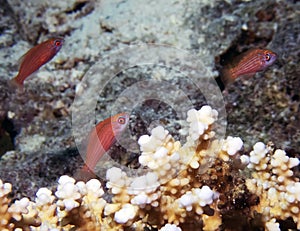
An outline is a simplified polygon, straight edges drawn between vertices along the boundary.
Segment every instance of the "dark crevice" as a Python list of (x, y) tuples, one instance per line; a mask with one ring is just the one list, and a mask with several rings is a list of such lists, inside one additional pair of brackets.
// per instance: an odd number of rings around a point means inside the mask
[(66, 10), (65, 13), (68, 14), (76, 14), (75, 19), (78, 18), (82, 17), (89, 14), (90, 13), (94, 10), (94, 2), (92, 1), (85, 1), (81, 2), (75, 3), (71, 10)]
[(75, 4), (73, 8), (73, 9), (66, 11), (64, 11), (68, 14), (70, 14), (75, 13), (80, 11), (86, 6), (87, 2), (79, 2)]
[(105, 25), (101, 23), (100, 22), (100, 26), (103, 31), (107, 33), (112, 33), (114, 29), (114, 28), (107, 26), (109, 25)]
[(6, 117), (5, 117), (3, 121), (2, 122), (2, 127), (1, 125), (2, 129), (4, 129), (7, 133), (8, 131), (9, 137), (10, 135), (11, 140), (13, 143), (14, 145), (14, 140), (17, 135), (21, 132), (16, 129), (12, 120)]
[(19, 131), (15, 126), (12, 120), (8, 118), (5, 116), (0, 122), (0, 157), (7, 152), (7, 151), (12, 150), (15, 148), (15, 137), (18, 135)]

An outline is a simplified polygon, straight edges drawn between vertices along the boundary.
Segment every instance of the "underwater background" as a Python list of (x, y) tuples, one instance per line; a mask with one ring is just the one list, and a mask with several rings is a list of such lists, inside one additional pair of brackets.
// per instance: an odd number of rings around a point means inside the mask
[[(300, 27), (300, 1), (263, 0), (259, 1), (239, 0), (125, 0), (121, 1), (109, 0), (90, 1), (80, 0), (40, 0), (1, 0), (0, 19), (0, 152), (0, 179), (13, 185), (11, 196), (12, 200), (28, 197), (33, 200), (37, 191), (40, 187), (56, 188), (58, 178), (63, 175), (74, 176), (75, 172), (84, 164), (74, 139), (72, 127), (72, 113), (78, 113), (72, 107), (76, 95), (82, 91), (80, 84), (91, 68), (102, 62), (108, 67), (110, 60), (104, 58), (117, 51), (136, 44), (161, 44), (184, 50), (198, 58), (203, 65), (208, 76), (218, 78), (223, 67), (229, 64), (234, 57), (251, 48), (266, 48), (275, 52), (278, 56), (276, 61), (272, 66), (250, 78), (240, 78), (228, 86), (223, 93), (226, 116), (226, 136), (240, 137), (244, 142), (243, 153), (249, 154), (253, 145), (260, 141), (285, 150), (288, 157), (300, 158), (300, 97), (299, 93)], [(134, 168), (139, 168), (137, 142), (141, 135), (150, 134), (151, 129), (160, 124), (177, 139), (181, 139), (184, 134), (183, 123), (172, 106), (162, 100), (149, 99), (131, 108), (129, 132), (133, 148), (128, 152), (119, 144), (114, 145), (109, 152), (114, 153), (113, 158), (122, 165)], [(151, 66), (133, 66), (117, 74), (115, 78), (104, 86), (97, 96), (95, 114), (97, 123), (110, 116), (116, 111), (115, 102), (126, 88), (137, 82), (160, 75), (172, 76), (168, 79), (170, 84), (185, 92), (193, 107), (199, 109), (208, 102), (200, 91), (191, 87), (179, 73), (171, 68), (163, 68)], [(64, 37), (64, 43), (58, 54), (47, 64), (25, 81), (24, 92), (20, 93), (7, 83), (17, 74), (21, 56), (32, 47), (52, 37)], [(300, 176), (299, 165), (293, 169), (295, 178)], [(185, 102), (180, 102), (182, 107), (186, 107)], [(87, 136), (87, 132), (83, 131), (82, 137)], [(158, 86), (157, 91), (163, 91)]]

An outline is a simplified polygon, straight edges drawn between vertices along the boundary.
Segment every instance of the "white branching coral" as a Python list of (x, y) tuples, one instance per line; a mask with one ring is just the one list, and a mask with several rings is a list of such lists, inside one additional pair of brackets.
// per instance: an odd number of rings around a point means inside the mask
[(235, 155), (243, 146), (243, 141), (238, 137), (234, 137), (228, 136), (226, 140), (223, 140), (221, 146), (221, 150), (219, 154), (219, 156), (222, 160), (227, 161), (229, 160), (231, 156)]
[(55, 197), (49, 189), (45, 188), (40, 188), (36, 194), (35, 204), (34, 204), (28, 209), (32, 212), (31, 213), (26, 215), (28, 219), (32, 219), (38, 215), (41, 223), (40, 225), (41, 229), (51, 228), (53, 229), (58, 228), (58, 223), (59, 219), (56, 215), (57, 206), (54, 202), (56, 198)]
[(151, 172), (150, 172), (146, 174), (146, 175), (135, 178), (130, 185), (128, 189), (128, 194), (133, 196), (130, 203), (138, 205), (140, 207), (144, 207), (148, 204), (150, 204), (155, 207), (159, 205), (158, 204), (157, 200), (158, 200), (160, 196), (160, 191), (156, 189), (158, 189), (160, 185), (156, 174)]
[(131, 204), (124, 204), (121, 209), (116, 212), (114, 218), (114, 219), (117, 223), (124, 224), (128, 222), (128, 221), (132, 219), (136, 216), (136, 212), (138, 209), (137, 207)]
[[(231, 208), (237, 216), (237, 211), (241, 210), (241, 217), (246, 211), (250, 219), (254, 219), (253, 215), (255, 211), (263, 215), (264, 227), (268, 230), (280, 230), (277, 220), (292, 217), (300, 229), (300, 181), (294, 175), (292, 168), (299, 165), (299, 159), (288, 157), (284, 151), (279, 149), (275, 150), (262, 143), (257, 143), (249, 155), (242, 154), (243, 141), (238, 137), (228, 137), (224, 139), (217, 139), (213, 130), (214, 123), (217, 119), (218, 112), (207, 105), (198, 110), (193, 109), (188, 112), (189, 132), (186, 143), (182, 144), (171, 136), (167, 130), (160, 126), (153, 129), (150, 135), (141, 136), (138, 142), (140, 146), (141, 153), (139, 160), (143, 170), (143, 174), (135, 177), (130, 176), (122, 169), (114, 167), (107, 170), (106, 179), (107, 194), (106, 197), (100, 181), (93, 179), (85, 183), (81, 181), (77, 182), (70, 176), (61, 176), (55, 193), (43, 187), (38, 191), (34, 203), (26, 198), (11, 203), (7, 196), (11, 191), (11, 185), (0, 181), (0, 229), (6, 231), (16, 230), (16, 224), (26, 230), (93, 230), (97, 231), (106, 230), (126, 230), (127, 226), (141, 231), (150, 226), (163, 231), (177, 231), (186, 230), (186, 225), (193, 223), (196, 227), (206, 231), (218, 230), (224, 218), (223, 213), (230, 214)], [(251, 178), (246, 180), (243, 171), (248, 175), (251, 170)]]
[(260, 197), (260, 203), (256, 208), (257, 211), (263, 214), (266, 221), (266, 226), (268, 230), (277, 230), (273, 227), (279, 227), (279, 224), (275, 222), (275, 219), (281, 219), (283, 220), (292, 217), (294, 221), (298, 226), (297, 228), (300, 229), (300, 186), (299, 179), (293, 177), (293, 171), (290, 169), (299, 165), (299, 159), (288, 157), (284, 151), (280, 149), (274, 150), (270, 147), (260, 142), (255, 144), (250, 154), (248, 168), (256, 170), (252, 172), (252, 179), (247, 179), (247, 185), (249, 189)]
[(179, 227), (173, 224), (167, 224), (161, 228), (160, 231), (181, 231), (183, 230)]
[(57, 188), (57, 190), (55, 194), (59, 199), (57, 203), (61, 208), (66, 209), (66, 211), (69, 211), (73, 209), (74, 208), (79, 206), (79, 202), (77, 200), (81, 198), (81, 196), (79, 192), (79, 190), (75, 185), (75, 180), (72, 178), (68, 176), (62, 176), (59, 180), (58, 182), (59, 184)]
[(228, 136), (223, 145), (222, 146), (222, 150), (228, 153), (228, 155), (234, 155), (242, 148), (243, 144), (242, 140), (238, 137), (234, 137)]
[(218, 112), (210, 107), (210, 106), (205, 105), (207, 106), (203, 106), (200, 110), (193, 109), (189, 110), (187, 114), (188, 114), (187, 120), (190, 124), (189, 132), (189, 136), (187, 137), (188, 141), (187, 143), (190, 141), (199, 141), (199, 137), (205, 140), (212, 138), (215, 134), (215, 132), (208, 128), (216, 121), (218, 116)]
[(142, 152), (139, 158), (140, 164), (152, 170), (157, 175), (157, 179), (162, 183), (169, 181), (170, 177), (177, 173), (181, 168), (181, 164), (179, 161), (180, 157), (178, 151), (181, 147), (180, 142), (174, 140), (167, 130), (160, 126), (152, 129), (151, 136), (145, 135), (141, 136), (138, 141), (140, 148)]
[(114, 194), (118, 194), (122, 192), (122, 190), (128, 186), (130, 182), (129, 183), (129, 179), (126, 174), (126, 173), (121, 170), (121, 169), (114, 167), (110, 169), (109, 168), (106, 174), (106, 177), (108, 181), (107, 183), (107, 187), (110, 188), (112, 193)]
[(13, 204), (9, 207), (8, 212), (12, 214), (12, 216), (15, 220), (20, 221), (22, 218), (22, 214), (26, 214), (28, 213), (28, 209), (27, 208), (29, 204), (29, 199), (27, 198), (23, 198), (20, 200), (18, 200)]
[(208, 186), (204, 186), (200, 189), (201, 188), (193, 188), (192, 190), (187, 192), (178, 199), (179, 207), (183, 207), (188, 211), (192, 211), (190, 210), (195, 209), (195, 212), (200, 215), (203, 214), (203, 207), (212, 203), (214, 199), (218, 198), (218, 193), (213, 192)]
[(9, 213), (8, 211), (10, 200), (8, 199), (8, 195), (11, 191), (12, 187), (12, 185), (8, 183), (3, 183), (1, 179), (0, 182), (0, 229), (5, 231), (10, 230), (14, 227), (14, 225), (9, 223), (10, 219), (11, 218), (13, 214)]

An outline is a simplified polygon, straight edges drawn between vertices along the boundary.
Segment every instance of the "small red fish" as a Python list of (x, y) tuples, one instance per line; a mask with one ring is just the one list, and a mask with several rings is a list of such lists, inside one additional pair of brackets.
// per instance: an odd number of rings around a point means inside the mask
[(82, 167), (81, 172), (93, 172), (96, 165), (100, 159), (109, 149), (116, 141), (116, 140), (122, 133), (126, 127), (128, 123), (129, 119), (129, 114), (125, 113), (120, 113), (115, 115), (100, 122), (93, 128), (89, 135), (87, 148), (86, 155), (85, 165)]
[(22, 56), (18, 75), (14, 78), (12, 79), (12, 83), (16, 85), (20, 88), (22, 89), (23, 87), (23, 83), (28, 76), (29, 76), (36, 71), (42, 66), (51, 60), (58, 52), (61, 48), (63, 44), (64, 40), (61, 38), (52, 38), (39, 44), (32, 48), (26, 53)]
[(222, 81), (225, 86), (230, 83), (231, 83), (236, 79), (241, 76), (251, 76), (258, 72), (265, 70), (268, 67), (272, 65), (275, 61), (277, 57), (277, 54), (269, 50), (265, 49), (260, 49), (254, 48), (247, 51), (239, 56), (235, 58), (234, 62), (230, 65), (226, 66), (222, 71), (221, 76)]

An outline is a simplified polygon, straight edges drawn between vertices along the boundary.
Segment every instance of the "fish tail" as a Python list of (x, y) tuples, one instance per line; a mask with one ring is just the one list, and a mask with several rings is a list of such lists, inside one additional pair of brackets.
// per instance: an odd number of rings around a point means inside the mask
[(227, 68), (225, 67), (221, 72), (220, 74), (221, 80), (224, 86), (224, 88), (228, 85), (232, 83), (236, 78), (237, 76), (234, 75), (234, 73), (231, 68)]
[(18, 77), (17, 79), (18, 76), (14, 77), (13, 79), (9, 80), (9, 85), (13, 88), (17, 88), (18, 90), (18, 91), (22, 92), (24, 91), (24, 87), (23, 82), (18, 81)]
[(92, 170), (85, 164), (84, 164), (81, 169), (81, 171), (92, 172)]
[(84, 163), (83, 167), (74, 174), (74, 178), (78, 181), (82, 181), (86, 182), (90, 180), (91, 179), (96, 178), (96, 176), (94, 172), (85, 164)]

